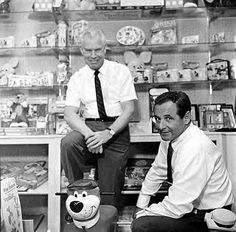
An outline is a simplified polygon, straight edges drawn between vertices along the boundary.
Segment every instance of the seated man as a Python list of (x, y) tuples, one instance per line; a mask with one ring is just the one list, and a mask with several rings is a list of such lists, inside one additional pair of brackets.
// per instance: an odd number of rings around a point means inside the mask
[[(156, 98), (154, 109), (154, 113), (156, 121), (162, 140), (159, 147), (158, 153), (142, 185), (141, 191), (137, 203), (137, 208), (135, 214), (135, 218), (132, 224), (132, 232), (208, 232), (207, 223), (204, 220), (205, 213), (211, 211), (216, 208), (225, 208), (230, 209), (233, 202), (232, 185), (222, 157), (221, 153), (213, 142), (196, 126), (191, 123), (191, 103), (189, 98), (184, 92), (166, 92)], [(150, 196), (156, 193), (162, 182), (167, 179), (171, 186), (169, 187), (168, 194), (161, 202), (157, 202), (149, 205)]]
[[(124, 174), (128, 153), (130, 141), (128, 123), (134, 111), (134, 102), (137, 98), (133, 82), (132, 76), (127, 66), (116, 62), (105, 59), (106, 49), (106, 39), (104, 34), (101, 30), (90, 28), (84, 32), (81, 41), (81, 51), (86, 65), (73, 75), (69, 81), (66, 96), (65, 119), (73, 131), (64, 137), (61, 142), (61, 148), (62, 166), (70, 183), (82, 178), (87, 166), (93, 164), (97, 165), (98, 181), (101, 192), (101, 204), (110, 204), (120, 208), (120, 196), (124, 181)], [(83, 118), (80, 117), (79, 112), (81, 106), (84, 106)]]

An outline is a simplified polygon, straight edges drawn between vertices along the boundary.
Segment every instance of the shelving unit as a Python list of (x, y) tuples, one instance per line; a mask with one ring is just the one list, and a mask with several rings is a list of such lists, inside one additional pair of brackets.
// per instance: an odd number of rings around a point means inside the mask
[[(40, 196), (46, 196), (47, 200), (47, 205), (45, 206), (46, 210), (48, 224), (46, 229), (57, 232), (60, 231), (60, 198), (54, 194), (60, 191), (60, 170), (61, 172), (60, 163), (60, 143), (61, 135), (54, 135), (44, 136), (0, 136), (0, 151), (2, 146), (6, 146), (15, 147), (17, 152), (17, 146), (22, 145), (38, 145), (47, 146), (48, 153), (46, 157), (48, 161), (48, 181), (44, 184), (34, 190), (30, 190), (26, 192), (20, 192), (19, 195), (29, 196), (33, 195), (34, 196), (32, 201), (30, 207), (34, 208), (34, 202), (37, 203), (35, 197)], [(20, 154), (16, 157), (6, 157), (2, 150), (1, 152), (1, 161), (15, 159), (20, 159), (20, 157), (24, 157), (24, 159), (28, 159), (32, 160), (36, 158), (32, 153), (32, 157), (26, 156), (24, 154)], [(37, 207), (36, 209), (31, 210), (35, 212), (37, 215), (39, 211)], [(21, 206), (24, 208), (24, 205)]]
[[(137, 55), (144, 51), (152, 51), (152, 63), (168, 62), (169, 68), (181, 68), (182, 60), (198, 61), (201, 68), (212, 59), (218, 58), (231, 59), (235, 56), (236, 44), (235, 38), (236, 32), (235, 24), (236, 20), (236, 8), (207, 9), (202, 6), (194, 10), (190, 9), (182, 9), (169, 11), (162, 7), (152, 8), (138, 8), (127, 9), (115, 6), (101, 6), (95, 11), (84, 11), (70, 10), (59, 13), (43, 12), (32, 12), (32, 8), (20, 6), (22, 0), (18, 2), (20, 11), (17, 11), (17, 6), (13, 6), (11, 14), (0, 15), (0, 38), (14, 35), (16, 40), (16, 46), (11, 48), (0, 48), (0, 66), (13, 57), (19, 57), (20, 63), (16, 70), (16, 74), (24, 74), (28, 72), (38, 72), (48, 70), (56, 74), (59, 55), (68, 55), (70, 59), (70, 66), (72, 74), (84, 64), (78, 46), (57, 47), (59, 46), (27, 48), (18, 45), (21, 40), (43, 31), (56, 31), (58, 20), (64, 20), (68, 23), (73, 21), (88, 20), (90, 25), (102, 28), (107, 36), (108, 40), (107, 58), (124, 63), (123, 55), (125, 51), (134, 51)], [(55, 194), (61, 192), (60, 183), (61, 172), (60, 157), (60, 141), (63, 135), (48, 134), (46, 135), (0, 136), (0, 159), (2, 159), (1, 146), (13, 146), (17, 151), (19, 145), (40, 145), (48, 147), (48, 153), (44, 156), (48, 160), (49, 170), (48, 181), (36, 189), (20, 193), (21, 198), (33, 197), (42, 199), (44, 211), (47, 215), (45, 222), (47, 228), (51, 232), (60, 232), (60, 219), (61, 205), (60, 197)], [(236, 89), (236, 79), (228, 80), (201, 80), (178, 82), (164, 82), (135, 84), (138, 97), (136, 121), (148, 122), (150, 118), (149, 99), (148, 92), (149, 88), (167, 88), (171, 90), (184, 90), (190, 97), (193, 104), (214, 103), (225, 103), (235, 105)], [(16, 87), (0, 86), (0, 104), (3, 98), (12, 98), (19, 92), (31, 97), (57, 98), (65, 89), (65, 85), (54, 82), (52, 86), (22, 86)], [(177, 23), (177, 43), (173, 45), (149, 45), (148, 40), (150, 29), (156, 20), (175, 19)], [(234, 192), (236, 196), (235, 164), (234, 152), (232, 148), (236, 146), (236, 133), (205, 132), (212, 140), (216, 142), (225, 155), (226, 162), (233, 180)], [(141, 46), (122, 46), (116, 40), (115, 35), (120, 28), (127, 25), (139, 26), (145, 32), (146, 38), (145, 44)], [(157, 133), (131, 133), (131, 144), (155, 144), (160, 142), (160, 137)], [(182, 36), (199, 34), (199, 42), (195, 47), (190, 47), (181, 43)], [(214, 44), (209, 42), (209, 34), (225, 31), (227, 42)], [(123, 191), (124, 195), (138, 194), (138, 191)], [(144, 154), (145, 158), (154, 156), (154, 154)], [(133, 154), (133, 157), (141, 157), (142, 154)], [(28, 3), (33, 1), (27, 0)]]

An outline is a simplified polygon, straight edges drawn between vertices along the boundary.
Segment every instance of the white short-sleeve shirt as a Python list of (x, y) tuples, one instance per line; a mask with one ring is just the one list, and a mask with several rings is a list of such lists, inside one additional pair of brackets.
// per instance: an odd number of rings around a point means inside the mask
[[(99, 77), (103, 94), (103, 98), (106, 112), (107, 116), (112, 117), (121, 115), (122, 111), (120, 102), (123, 102), (137, 99), (132, 77), (128, 67), (123, 64), (118, 63), (113, 61), (109, 61), (105, 59), (103, 64), (99, 71)], [(99, 115), (97, 107), (95, 87), (94, 78), (94, 70), (90, 69), (88, 65), (86, 65), (74, 74), (72, 76), (68, 84), (68, 87), (66, 95), (66, 106), (72, 106), (79, 107), (83, 105), (85, 108), (85, 118), (99, 118)]]

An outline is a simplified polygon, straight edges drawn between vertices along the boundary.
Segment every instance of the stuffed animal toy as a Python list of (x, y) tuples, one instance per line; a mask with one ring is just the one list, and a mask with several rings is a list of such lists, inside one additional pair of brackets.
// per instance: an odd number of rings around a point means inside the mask
[(93, 180), (89, 179), (80, 179), (71, 184), (68, 185), (67, 188), (68, 197), (66, 201), (66, 208), (70, 216), (71, 216), (76, 227), (83, 229), (83, 231), (92, 227), (97, 223), (100, 217), (100, 213), (99, 209), (100, 203), (100, 191), (97, 182)]
[(150, 82), (149, 77), (145, 76), (144, 74), (145, 68), (145, 64), (149, 63), (151, 61), (152, 53), (149, 51), (142, 51), (138, 57), (134, 52), (130, 51), (126, 51), (124, 54), (124, 58), (125, 62), (130, 70), (132, 74), (134, 81), (135, 82), (137, 83)]
[(24, 94), (18, 94), (14, 100), (13, 101), (9, 101), (7, 104), (10, 109), (11, 114), (10, 118), (12, 119), (12, 124), (11, 122), (10, 127), (27, 127), (28, 125), (28, 120), (26, 116), (28, 111), (28, 106), (26, 98)]
[(10, 0), (1, 0), (0, 3), (0, 13), (4, 14), (5, 13), (9, 13), (10, 11), (10, 5), (9, 7)]

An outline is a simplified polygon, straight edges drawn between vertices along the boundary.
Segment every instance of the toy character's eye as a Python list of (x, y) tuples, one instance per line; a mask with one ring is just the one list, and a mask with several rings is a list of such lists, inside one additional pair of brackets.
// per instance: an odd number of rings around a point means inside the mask
[(83, 191), (81, 195), (83, 196), (81, 197), (87, 197), (87, 192), (85, 191)]
[(74, 193), (74, 197), (77, 198), (78, 196), (78, 192), (76, 190)]

